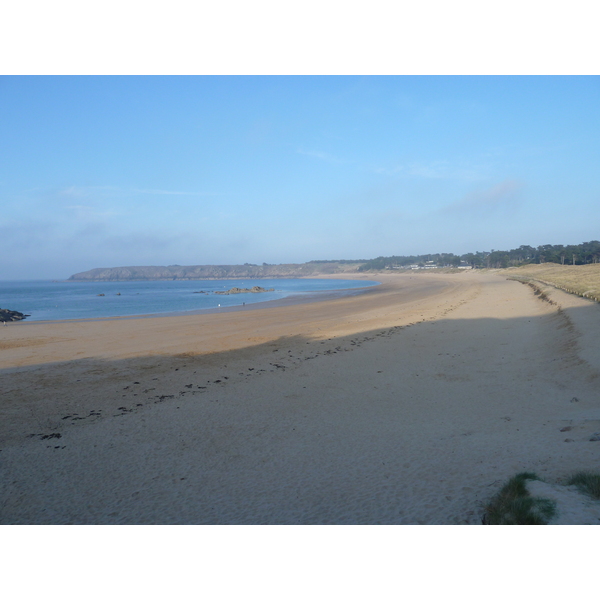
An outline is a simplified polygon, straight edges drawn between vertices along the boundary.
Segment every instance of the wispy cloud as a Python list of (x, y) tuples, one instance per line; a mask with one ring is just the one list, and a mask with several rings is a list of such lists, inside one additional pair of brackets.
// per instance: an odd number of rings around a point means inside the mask
[(399, 177), (404, 177), (428, 179), (454, 179), (470, 181), (474, 181), (484, 179), (487, 175), (489, 168), (483, 165), (476, 165), (468, 163), (453, 163), (447, 160), (437, 160), (428, 162), (420, 162), (416, 161), (391, 167), (373, 167), (372, 171), (379, 174), (389, 175)]
[(459, 200), (441, 209), (442, 213), (460, 216), (465, 215), (471, 215), (481, 217), (496, 216), (500, 213), (514, 213), (522, 201), (518, 193), (525, 186), (521, 182), (508, 179), (487, 189), (471, 193)]
[(430, 179), (443, 179), (451, 177), (455, 175), (449, 162), (444, 160), (439, 160), (427, 164), (423, 163), (411, 163), (407, 165), (400, 165), (395, 168), (394, 172), (407, 175), (408, 176)]
[(94, 193), (99, 193), (111, 191), (114, 192), (119, 190), (119, 188), (114, 186), (81, 186), (73, 185), (59, 190), (57, 195), (61, 196), (77, 198), (82, 198), (87, 197)]
[(84, 205), (69, 205), (64, 208), (70, 211), (73, 211), (77, 220), (86, 221), (109, 218), (121, 214), (120, 212), (112, 210), (98, 210), (96, 207)]
[(138, 194), (161, 195), (168, 195), (191, 196), (214, 196), (219, 194), (204, 192), (191, 192), (179, 191), (167, 190), (145, 189), (136, 189), (138, 188), (130, 190), (133, 192)]
[(328, 153), (323, 152), (319, 151), (307, 151), (302, 149), (298, 149), (297, 153), (307, 156), (315, 158), (334, 164), (340, 164), (348, 162)]
[(105, 185), (103, 186), (81, 186), (73, 185), (57, 191), (59, 196), (75, 198), (85, 198), (94, 195), (124, 195), (133, 194), (162, 195), (191, 196), (213, 196), (218, 194), (207, 192), (195, 192), (174, 190), (136, 188), (123, 188), (116, 186)]

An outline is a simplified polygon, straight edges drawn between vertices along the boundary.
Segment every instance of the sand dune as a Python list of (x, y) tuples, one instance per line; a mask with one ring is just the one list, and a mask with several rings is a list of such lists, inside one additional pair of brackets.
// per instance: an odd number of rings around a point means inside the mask
[[(404, 273), (377, 277), (384, 283), (357, 296), (307, 304), (206, 315), (67, 323), (20, 323), (0, 330), (0, 436), (2, 468), (0, 504), (1, 523), (366, 523), (481, 523), (484, 503), (517, 471), (534, 471), (550, 484), (562, 483), (577, 469), (597, 470), (600, 442), (589, 441), (600, 428), (600, 305), (551, 289), (556, 306), (536, 298), (529, 287), (493, 274), (464, 273), (453, 275)], [(571, 522), (600, 522), (588, 503), (585, 514), (569, 511)]]

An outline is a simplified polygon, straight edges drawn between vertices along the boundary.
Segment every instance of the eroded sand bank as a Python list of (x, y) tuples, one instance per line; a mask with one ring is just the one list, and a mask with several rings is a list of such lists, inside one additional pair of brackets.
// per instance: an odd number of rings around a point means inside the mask
[(359, 295), (327, 302), (221, 314), (74, 323), (21, 324), (0, 330), (0, 365), (1, 523), (480, 523), (484, 504), (516, 471), (534, 471), (553, 484), (580, 469), (599, 469), (600, 443), (588, 440), (600, 427), (600, 306), (553, 290), (551, 297), (566, 307), (564, 311), (537, 298), (529, 287), (491, 274), (465, 273), (454, 275), (408, 273), (378, 277), (384, 284)]

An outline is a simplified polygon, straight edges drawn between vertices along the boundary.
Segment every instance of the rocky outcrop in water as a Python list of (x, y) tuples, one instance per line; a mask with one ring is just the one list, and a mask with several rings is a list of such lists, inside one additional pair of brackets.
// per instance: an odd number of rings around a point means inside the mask
[(22, 320), (31, 315), (24, 314), (20, 312), (6, 309), (0, 309), (0, 322), (7, 322), (18, 321)]
[(215, 291), (214, 294), (225, 295), (246, 293), (257, 293), (270, 292), (274, 291), (274, 288), (266, 289), (259, 286), (255, 286), (251, 288), (242, 288), (234, 287), (227, 291)]

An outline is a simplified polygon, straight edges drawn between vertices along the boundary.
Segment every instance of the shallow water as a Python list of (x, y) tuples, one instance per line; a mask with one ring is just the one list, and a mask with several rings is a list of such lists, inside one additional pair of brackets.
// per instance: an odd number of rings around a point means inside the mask
[[(306, 296), (331, 291), (350, 290), (373, 286), (377, 282), (334, 279), (234, 279), (230, 280), (160, 281), (104, 282), (76, 282), (34, 281), (0, 282), (0, 307), (28, 314), (27, 321), (82, 319), (194, 311), (253, 304), (261, 302), (277, 300), (292, 296)], [(234, 287), (249, 288), (259, 286), (266, 289), (275, 288), (272, 292), (219, 295), (213, 292), (229, 290)]]

